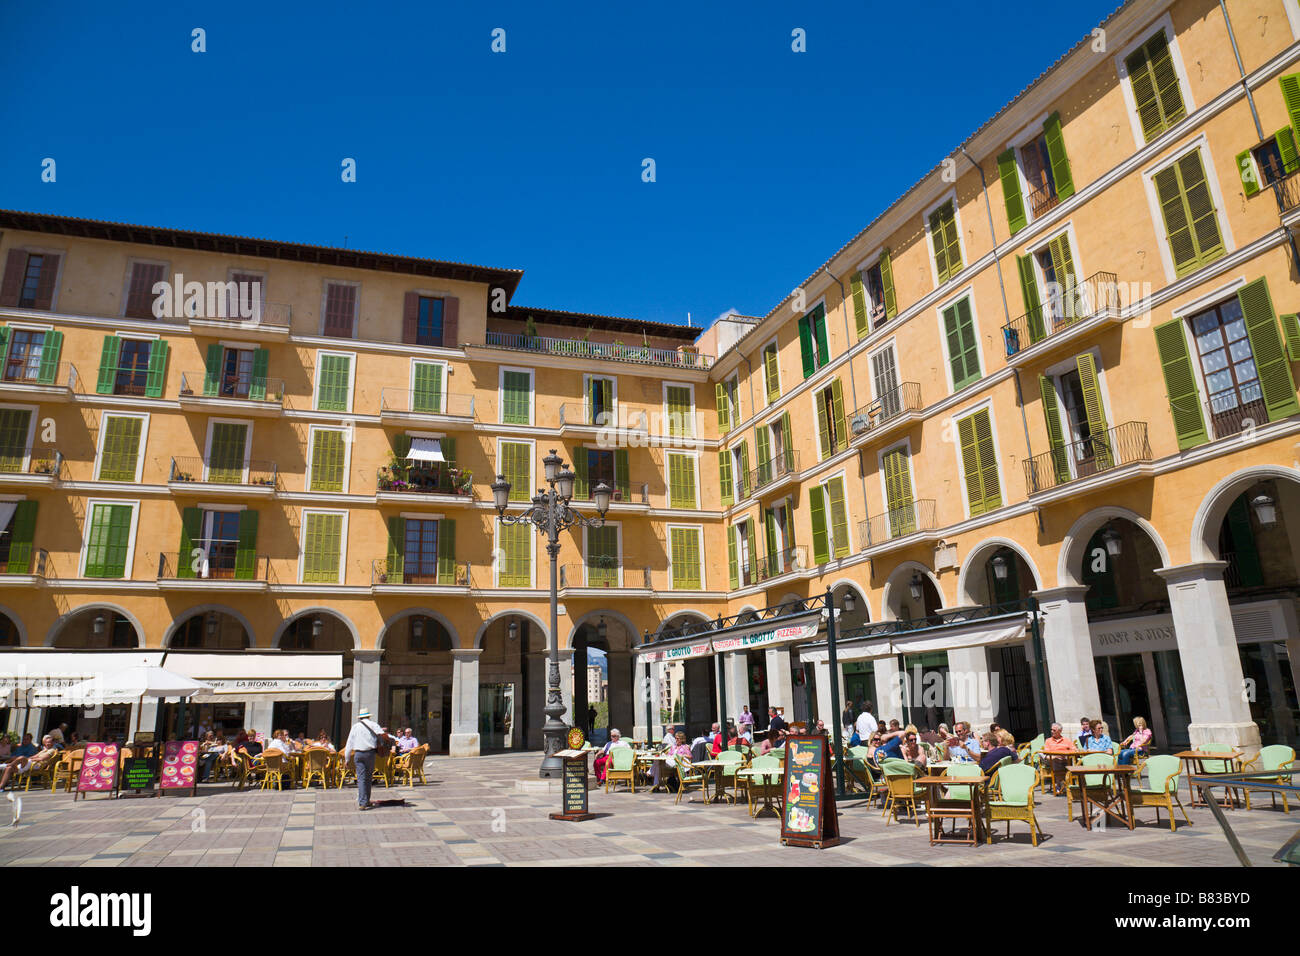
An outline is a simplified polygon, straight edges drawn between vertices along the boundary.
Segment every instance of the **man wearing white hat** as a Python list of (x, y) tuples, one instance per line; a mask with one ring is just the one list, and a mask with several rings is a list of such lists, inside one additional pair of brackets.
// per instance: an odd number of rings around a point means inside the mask
[(350, 754), (355, 762), (359, 810), (367, 810), (374, 806), (370, 800), (372, 780), (377, 750), (388, 738), (386, 732), (374, 723), (368, 708), (361, 708), (357, 721), (352, 727), (345, 744), (343, 757), (345, 765)]

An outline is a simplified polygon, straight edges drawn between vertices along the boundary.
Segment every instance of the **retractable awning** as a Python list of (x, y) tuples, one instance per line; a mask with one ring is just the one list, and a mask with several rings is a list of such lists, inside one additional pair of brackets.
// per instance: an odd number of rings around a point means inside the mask
[[(1029, 614), (1022, 612), (977, 620), (879, 635), (841, 638), (835, 642), (838, 662), (870, 660), (903, 655), (1017, 643), (1027, 639)], [(804, 662), (829, 661), (829, 651), (825, 640), (800, 648), (800, 660)]]
[(406, 456), (407, 460), (412, 460), (436, 462), (445, 462), (441, 447), (440, 439), (422, 438), (412, 438), (410, 449)]
[(676, 660), (798, 642), (815, 637), (821, 625), (822, 612), (814, 611), (804, 616), (776, 621), (757, 622), (753, 624), (728, 628), (724, 630), (649, 647), (636, 651), (641, 660), (649, 662)]

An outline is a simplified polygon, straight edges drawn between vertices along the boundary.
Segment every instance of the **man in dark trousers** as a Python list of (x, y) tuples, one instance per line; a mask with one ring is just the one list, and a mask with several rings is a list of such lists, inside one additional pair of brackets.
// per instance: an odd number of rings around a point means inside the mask
[(375, 806), (370, 800), (372, 780), (377, 752), (380, 747), (388, 745), (389, 739), (387, 733), (372, 720), (370, 711), (366, 708), (361, 708), (357, 721), (351, 729), (344, 747), (343, 757), (345, 765), (350, 754), (355, 763), (359, 810), (367, 810)]

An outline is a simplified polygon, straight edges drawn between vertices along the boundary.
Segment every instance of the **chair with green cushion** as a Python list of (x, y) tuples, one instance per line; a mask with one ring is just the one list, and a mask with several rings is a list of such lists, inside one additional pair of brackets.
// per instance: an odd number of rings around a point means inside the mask
[(735, 795), (726, 793), (726, 788), (729, 782), (733, 791), (737, 791), (738, 785), (737, 770), (744, 766), (744, 756), (736, 750), (725, 750), (719, 753), (718, 759), (724, 766), (718, 768), (718, 785), (730, 803), (735, 803)]
[(1154, 755), (1147, 760), (1145, 766), (1149, 779), (1149, 787), (1134, 787), (1130, 794), (1133, 810), (1149, 807), (1156, 809), (1157, 825), (1159, 821), (1159, 810), (1164, 807), (1169, 813), (1171, 831), (1176, 831), (1176, 822), (1174, 816), (1174, 806), (1176, 802), (1186, 822), (1191, 823), (1177, 793), (1181, 767), (1180, 759), (1172, 755)]
[(680, 803), (683, 793), (692, 786), (702, 787), (703, 781), (703, 773), (692, 768), (690, 762), (681, 756), (677, 754), (674, 758), (678, 779), (678, 791), (675, 803)]
[(883, 815), (888, 826), (889, 819), (898, 820), (900, 809), (905, 808), (919, 828), (919, 810), (925, 805), (926, 790), (913, 783), (918, 769), (908, 761), (897, 758), (887, 758), (880, 762), (886, 788), (886, 801)]
[(621, 781), (628, 785), (631, 791), (635, 793), (635, 777), (636, 769), (635, 765), (636, 751), (630, 747), (614, 747), (610, 753), (610, 762), (606, 769), (606, 790), (607, 794), (614, 787), (617, 781)]
[(992, 843), (991, 825), (997, 821), (1006, 821), (1008, 838), (1010, 834), (1010, 822), (1017, 820), (1027, 822), (1030, 827), (1032, 845), (1036, 847), (1038, 836), (1042, 834), (1034, 814), (1034, 790), (1037, 780), (1037, 774), (1033, 767), (1022, 763), (1002, 766), (997, 770), (990, 788), (997, 790), (997, 798), (988, 800), (987, 808), (989, 827), (986, 833), (986, 842)]
[[(1230, 772), (1234, 769), (1230, 761), (1222, 760), (1203, 760), (1199, 762), (1202, 770), (1205, 774), (1226, 773)], [(1229, 753), (1236, 749), (1220, 742), (1204, 742), (1193, 749), (1197, 751), (1209, 753)], [(1211, 797), (1215, 788), (1206, 788)], [(1227, 798), (1230, 788), (1223, 786)]]
[[(1264, 746), (1256, 756), (1243, 764), (1243, 771), (1284, 771), (1275, 778), (1257, 778), (1262, 782), (1274, 782), (1278, 784), (1287, 784), (1292, 782), (1292, 774), (1294, 770), (1295, 752), (1291, 747), (1279, 744)], [(1282, 792), (1284, 811), (1289, 814), (1289, 806), (1286, 792)], [(1246, 788), (1245, 793), (1247, 810), (1251, 809), (1250, 790)], [(1277, 792), (1270, 791), (1272, 806), (1276, 807)]]
[(770, 755), (775, 757), (783, 761), (785, 753), (785, 746), (783, 745), (770, 751)]
[(1021, 744), (1017, 749), (1019, 759), (1023, 761), (1029, 761), (1041, 750), (1045, 741), (1045, 735), (1040, 733), (1028, 743)]
[[(754, 801), (755, 796), (762, 797), (780, 796), (783, 783), (779, 775), (773, 778), (774, 782), (768, 783), (763, 775), (747, 775), (738, 779), (742, 781), (747, 793), (747, 801), (751, 818), (756, 812)], [(767, 770), (779, 772), (783, 770), (783, 762), (770, 754), (753, 757), (749, 769), (758, 771)]]
[[(1109, 800), (1112, 784), (1112, 775), (1089, 774), (1085, 776), (1073, 777), (1067, 790), (1067, 813), (1069, 821), (1073, 822), (1073, 800), (1078, 794), (1081, 787), (1087, 790), (1091, 799)], [(1091, 753), (1080, 758), (1080, 765), (1091, 767), (1111, 767), (1115, 765), (1115, 758), (1109, 753)]]
[[(941, 807), (934, 810), (938, 813), (943, 806), (951, 809), (953, 804), (964, 804), (969, 808), (972, 802), (972, 785), (947, 785), (943, 794)], [(944, 775), (949, 778), (977, 778), (983, 775), (977, 763), (970, 762), (951, 764)], [(952, 831), (955, 832), (957, 816), (953, 816)], [(972, 816), (968, 811), (966, 817)]]

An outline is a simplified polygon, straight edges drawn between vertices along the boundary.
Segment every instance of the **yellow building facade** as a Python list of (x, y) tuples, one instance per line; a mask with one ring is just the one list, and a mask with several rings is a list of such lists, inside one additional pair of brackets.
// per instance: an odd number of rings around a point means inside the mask
[[(839, 719), (820, 597), (835, 605), (839, 696), (921, 725), (963, 719), (1031, 734), (1047, 722), (1102, 716), (1120, 740), (1136, 715), (1150, 720), (1158, 745), (1296, 743), (1300, 518), (1296, 220), (1300, 220), (1300, 7), (1292, 0), (1131, 0), (762, 317), (723, 317), (707, 330), (517, 306), (517, 270), (20, 213), (0, 213), (5, 366), (0, 392), (5, 617), (11, 729), (82, 720), (88, 733), (124, 732), (125, 712), (91, 718), (29, 697), (110, 657), (147, 652), (222, 684), (188, 716), (214, 726), (319, 730), (364, 705), (453, 755), (540, 744), (550, 569), (538, 535), (498, 524), (489, 485), (504, 473), (520, 505), (542, 484), (543, 457), (553, 448), (576, 470), (580, 510), (601, 481), (616, 491), (605, 527), (566, 531), (559, 556), (561, 653), (583, 674), (589, 647), (609, 652), (610, 724), (659, 735), (658, 700), (673, 699), (687, 728), (775, 705), (793, 719)], [(568, 714), (587, 712), (586, 687), (567, 687)]]

